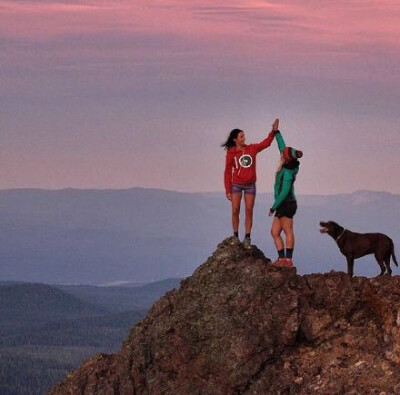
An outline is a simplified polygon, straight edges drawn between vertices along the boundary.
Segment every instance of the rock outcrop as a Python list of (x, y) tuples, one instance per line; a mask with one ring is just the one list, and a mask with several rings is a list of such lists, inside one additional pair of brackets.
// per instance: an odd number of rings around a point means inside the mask
[(193, 275), (182, 282), (179, 290), (172, 290), (154, 304), (147, 317), (134, 327), (117, 355), (98, 355), (88, 360), (54, 389), (51, 394), (288, 394), (384, 394), (400, 393), (400, 280), (398, 276), (367, 279), (362, 277), (349, 278), (346, 273), (336, 272), (298, 276), (294, 268), (278, 268), (268, 264), (268, 260), (255, 246), (249, 251), (237, 246), (231, 246), (226, 239), (214, 253)]

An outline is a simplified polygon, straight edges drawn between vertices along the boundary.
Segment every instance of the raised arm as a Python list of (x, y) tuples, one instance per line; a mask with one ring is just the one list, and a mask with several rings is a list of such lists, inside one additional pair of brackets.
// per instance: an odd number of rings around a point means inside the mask
[(281, 133), (279, 130), (279, 119), (275, 119), (275, 120), (272, 126), (272, 131), (275, 133), (276, 139), (280, 153), (282, 153), (284, 149), (286, 146), (285, 142)]
[(276, 138), (276, 139), (280, 153), (282, 153), (284, 149), (286, 146), (285, 142), (282, 135), (280, 131), (278, 131), (275, 136)]
[(255, 144), (251, 144), (256, 148), (257, 153), (265, 149), (270, 146), (275, 136), (279, 131), (278, 129), (279, 127), (279, 119), (275, 119), (274, 124), (273, 122), (272, 128), (266, 139), (265, 139), (259, 143)]
[(252, 144), (256, 149), (256, 151), (257, 153), (269, 147), (271, 144), (275, 136), (275, 133), (277, 132), (272, 131), (268, 134), (267, 138), (260, 142), (261, 143)]

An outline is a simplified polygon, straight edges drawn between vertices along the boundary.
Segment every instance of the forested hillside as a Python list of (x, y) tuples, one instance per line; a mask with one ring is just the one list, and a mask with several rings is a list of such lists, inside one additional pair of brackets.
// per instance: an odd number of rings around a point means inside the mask
[(135, 287), (60, 286), (56, 287), (43, 284), (15, 283), (0, 283), (0, 395), (31, 394), (44, 394), (69, 371), (75, 368), (86, 358), (100, 352), (117, 352), (132, 325), (144, 317), (150, 305), (169, 289), (179, 285), (180, 279), (171, 279), (162, 282)]

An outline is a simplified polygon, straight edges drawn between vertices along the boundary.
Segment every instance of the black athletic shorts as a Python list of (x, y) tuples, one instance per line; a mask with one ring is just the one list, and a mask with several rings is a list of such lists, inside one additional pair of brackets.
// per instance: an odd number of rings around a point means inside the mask
[(276, 211), (275, 216), (279, 218), (283, 217), (292, 218), (295, 214), (297, 210), (297, 203), (294, 199), (290, 201), (285, 201), (280, 205)]

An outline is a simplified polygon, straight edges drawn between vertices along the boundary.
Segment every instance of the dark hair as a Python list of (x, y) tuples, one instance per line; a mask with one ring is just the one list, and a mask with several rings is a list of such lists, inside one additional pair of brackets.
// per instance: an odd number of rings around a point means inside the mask
[(233, 129), (230, 133), (228, 138), (225, 143), (221, 144), (221, 147), (223, 147), (226, 149), (228, 149), (235, 146), (236, 144), (234, 141), (238, 136), (241, 131), (242, 133), (242, 130), (240, 129)]

